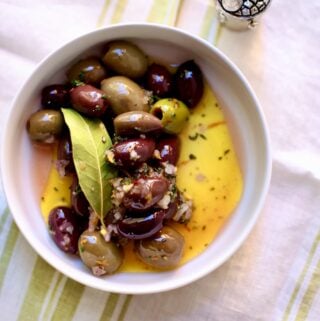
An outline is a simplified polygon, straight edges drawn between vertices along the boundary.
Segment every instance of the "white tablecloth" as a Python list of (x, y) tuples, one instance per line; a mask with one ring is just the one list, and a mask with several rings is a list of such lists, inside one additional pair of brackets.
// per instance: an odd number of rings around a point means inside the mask
[(173, 25), (203, 37), (219, 48), (237, 64), (254, 88), (265, 112), (271, 134), (273, 153), (273, 172), (270, 190), (263, 210), (255, 228), (239, 251), (221, 267), (206, 277), (186, 287), (161, 294), (137, 296), (115, 294), (102, 292), (85, 287), (63, 276), (38, 257), (17, 229), (7, 207), (4, 194), (0, 187), (0, 319), (5, 321), (18, 320), (124, 320), (128, 321), (157, 320), (272, 321), (307, 320), (320, 321), (320, 96), (320, 2), (316, 0), (274, 1), (256, 30), (238, 33), (218, 27), (213, 0), (98, 0), (94, 1), (46, 0), (1, 0), (0, 5), (0, 128), (2, 128), (14, 96), (19, 88), (41, 59), (66, 41), (95, 28), (121, 22), (146, 21)]

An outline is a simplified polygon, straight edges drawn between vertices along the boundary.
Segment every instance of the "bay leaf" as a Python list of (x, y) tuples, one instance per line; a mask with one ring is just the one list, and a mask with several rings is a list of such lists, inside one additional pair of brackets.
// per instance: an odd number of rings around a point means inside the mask
[(111, 195), (112, 189), (109, 180), (117, 175), (117, 171), (105, 161), (105, 152), (112, 146), (112, 142), (108, 133), (102, 121), (98, 119), (90, 119), (83, 116), (73, 109), (62, 108), (65, 121), (70, 131), (72, 146), (73, 159), (78, 177), (80, 186), (90, 205), (95, 212), (102, 219), (112, 206), (111, 201)]

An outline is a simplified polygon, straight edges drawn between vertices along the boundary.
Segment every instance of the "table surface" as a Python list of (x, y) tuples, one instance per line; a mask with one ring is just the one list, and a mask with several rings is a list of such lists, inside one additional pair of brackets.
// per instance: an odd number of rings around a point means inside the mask
[(3, 191), (0, 186), (0, 319), (5, 321), (18, 320), (24, 321), (31, 320), (176, 320), (259, 321), (320, 320), (320, 111), (320, 18), (320, 2), (315, 0), (273, 1), (270, 8), (262, 18), (260, 25), (253, 31), (237, 32), (231, 31), (218, 24), (214, 3), (208, 0), (112, 0), (84, 1), (40, 0), (1, 0), (0, 5), (0, 82), (0, 133), (15, 94), (39, 61), (62, 44), (79, 35), (99, 27), (122, 22), (144, 21), (172, 25), (198, 35), (219, 48), (239, 67), (253, 87), (262, 105), (270, 130), (273, 154), (273, 172), (269, 193), (257, 224), (244, 244), (228, 261), (215, 271), (195, 283), (170, 292), (152, 295), (133, 296), (101, 292), (81, 285), (57, 272), (39, 257), (28, 244), (18, 230), (8, 209)]

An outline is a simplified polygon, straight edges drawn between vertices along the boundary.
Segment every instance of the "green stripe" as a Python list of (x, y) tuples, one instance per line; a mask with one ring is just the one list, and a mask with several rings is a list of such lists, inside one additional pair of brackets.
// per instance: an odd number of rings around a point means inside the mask
[(111, 0), (105, 0), (104, 4), (101, 10), (101, 12), (98, 19), (96, 26), (96, 28), (98, 28), (103, 26), (106, 15), (107, 12), (109, 7), (110, 3)]
[(7, 219), (10, 212), (8, 207), (6, 207), (2, 213), (0, 217), (0, 235), (2, 231), (5, 223)]
[(147, 19), (148, 22), (161, 23), (163, 23), (166, 15), (168, 6), (170, 2), (168, 1), (170, 0), (161, 0), (163, 1), (158, 0), (154, 0)]
[(117, 3), (115, 10), (111, 19), (111, 24), (115, 24), (120, 22), (122, 18), (124, 10), (125, 10), (128, 0), (118, 0)]
[(127, 296), (124, 303), (122, 307), (122, 309), (119, 316), (117, 321), (123, 321), (127, 312), (128, 308), (132, 298), (132, 295), (127, 295)]
[(3, 282), (9, 263), (12, 256), (13, 252), (15, 246), (19, 235), (19, 231), (17, 227), (13, 221), (12, 223), (9, 230), (9, 231), (3, 251), (2, 255), (0, 259), (0, 288), (2, 288)]
[(54, 301), (54, 297), (57, 295), (57, 291), (60, 285), (61, 281), (65, 279), (65, 278), (60, 272), (56, 281), (56, 282), (52, 291), (50, 295), (50, 297), (48, 301), (47, 306), (45, 310), (43, 318), (44, 320), (48, 320), (49, 319), (48, 317), (51, 312), (53, 308)]
[(309, 283), (308, 288), (302, 299), (302, 301), (300, 304), (297, 316), (296, 317), (295, 321), (304, 321), (306, 320), (312, 305), (314, 299), (320, 287), (320, 261), (319, 259), (317, 266), (316, 266), (311, 279)]
[(212, 24), (216, 15), (216, 12), (214, 6), (211, 4), (209, 4), (204, 17), (199, 36), (205, 39), (209, 39), (208, 38)]
[(306, 262), (302, 271), (299, 277), (295, 287), (283, 316), (283, 321), (287, 321), (289, 317), (291, 310), (296, 299), (299, 291), (301, 287), (303, 281), (310, 265), (315, 252), (318, 246), (318, 244), (320, 240), (320, 232), (319, 232), (316, 237), (313, 243)]
[(120, 296), (119, 295), (119, 294), (110, 293), (107, 300), (103, 311), (101, 316), (100, 321), (110, 321), (112, 316), (118, 301)]
[(31, 278), (29, 283), (27, 292), (24, 298), (24, 300), (19, 314), (18, 321), (32, 320), (36, 320), (41, 312), (42, 306), (51, 283), (55, 270), (47, 263), (43, 259), (38, 256), (35, 264), (33, 270)]
[(68, 279), (65, 285), (62, 293), (60, 297), (54, 314), (51, 320), (54, 321), (60, 321), (62, 320), (67, 321), (71, 320), (74, 314), (82, 295), (84, 290), (84, 286), (70, 279)]

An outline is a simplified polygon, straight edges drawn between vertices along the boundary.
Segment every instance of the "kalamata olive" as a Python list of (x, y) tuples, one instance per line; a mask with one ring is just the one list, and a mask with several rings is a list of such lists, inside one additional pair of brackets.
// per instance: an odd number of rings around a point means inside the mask
[(171, 164), (176, 165), (177, 162), (179, 157), (180, 151), (180, 140), (178, 136), (169, 136), (159, 140), (157, 143), (156, 148), (160, 153), (160, 161), (163, 162), (167, 162)]
[(119, 268), (123, 261), (123, 253), (122, 249), (118, 247), (115, 243), (111, 242), (106, 242), (102, 236), (98, 231), (92, 231), (86, 230), (81, 235), (78, 242), (79, 252), (81, 259), (85, 265), (91, 269), (94, 275), (100, 276), (106, 274), (110, 274), (114, 272)]
[(104, 64), (109, 68), (119, 74), (125, 76), (132, 78), (136, 78), (140, 77), (144, 75), (147, 69), (148, 62), (146, 57), (144, 53), (135, 45), (131, 43), (124, 41), (115, 41), (108, 44), (108, 48), (106, 53), (103, 58)]
[(90, 213), (89, 209), (90, 205), (83, 192), (79, 184), (77, 175), (74, 175), (71, 187), (71, 203), (72, 207), (76, 213), (82, 216), (89, 217)]
[[(114, 161), (117, 165), (127, 167), (134, 167), (139, 165), (151, 158), (153, 154), (155, 148), (155, 144), (154, 140), (150, 138), (144, 139), (132, 139), (117, 143), (113, 147), (111, 151), (113, 151)], [(110, 161), (108, 152), (107, 157), (109, 161)]]
[(202, 73), (198, 65), (192, 60), (190, 60), (180, 65), (176, 73), (175, 80), (176, 82), (177, 98), (183, 101), (187, 106), (191, 108), (196, 106), (200, 100), (203, 94), (203, 78)]
[(181, 132), (187, 121), (189, 116), (189, 111), (187, 107), (183, 102), (173, 98), (168, 98), (166, 99), (162, 99), (156, 102), (151, 108), (150, 113), (159, 118), (163, 126), (163, 131), (169, 134), (177, 134)]
[(64, 120), (61, 112), (57, 110), (44, 109), (36, 112), (31, 115), (27, 122), (27, 128), (30, 138), (35, 141), (41, 143), (48, 144), (52, 144), (58, 136), (62, 133), (64, 126)]
[(81, 234), (86, 228), (86, 221), (75, 213), (71, 208), (65, 207), (56, 207), (50, 211), (48, 221), (49, 231), (58, 247), (65, 252), (73, 254), (77, 252), (78, 244), (78, 240)]
[(147, 89), (153, 91), (154, 94), (160, 97), (163, 97), (168, 96), (171, 92), (173, 85), (173, 78), (171, 74), (167, 69), (167, 68), (161, 65), (153, 63), (153, 64), (148, 68), (146, 77), (147, 79)]
[(127, 136), (125, 135), (144, 134), (155, 133), (161, 131), (162, 127), (163, 127), (161, 122), (158, 118), (154, 116), (149, 113), (142, 111), (134, 111), (130, 112), (123, 113), (119, 115), (114, 119), (115, 134), (120, 135)]
[(72, 148), (70, 136), (69, 134), (61, 138), (58, 143), (57, 154), (57, 159), (56, 166), (59, 173), (61, 177), (62, 177), (75, 173), (75, 169), (73, 159), (72, 152)]
[(78, 111), (88, 116), (98, 117), (102, 116), (105, 112), (107, 108), (108, 104), (104, 94), (101, 90), (94, 87), (90, 85), (82, 85), (71, 89), (70, 93), (72, 105)]
[(174, 216), (178, 209), (178, 202), (177, 198), (175, 199), (170, 203), (169, 204), (167, 209), (165, 209), (165, 220), (169, 220)]
[(42, 89), (41, 98), (41, 103), (43, 107), (52, 109), (64, 107), (69, 106), (70, 102), (69, 93), (69, 89), (66, 85), (60, 84), (54, 84), (45, 87)]
[(147, 177), (145, 178), (139, 178), (133, 182), (133, 186), (128, 193), (126, 193), (123, 199), (123, 206), (127, 209), (133, 211), (144, 211), (150, 208), (160, 201), (168, 190), (169, 186), (167, 179), (160, 177)]
[(144, 90), (137, 84), (130, 79), (122, 76), (116, 76), (105, 79), (101, 82), (101, 89), (105, 94), (106, 98), (110, 105), (113, 111), (116, 115), (130, 111), (149, 111), (149, 101), (150, 99), (146, 91)]
[(120, 235), (129, 239), (135, 239), (137, 240), (147, 238), (153, 235), (159, 231), (163, 227), (162, 223), (165, 216), (165, 212), (163, 210), (159, 210), (148, 215), (144, 217), (139, 217), (137, 218), (133, 217), (129, 217), (124, 219), (117, 224), (117, 229)]
[(137, 241), (135, 245), (136, 252), (139, 258), (145, 263), (156, 268), (163, 268), (165, 269), (172, 268), (178, 265), (181, 259), (183, 252), (185, 242), (183, 236), (178, 232), (172, 228), (165, 225), (158, 233), (153, 236), (149, 238)]
[(78, 81), (93, 85), (99, 85), (102, 80), (106, 77), (106, 71), (104, 67), (100, 62), (98, 58), (91, 57), (86, 59), (81, 60), (74, 64), (67, 72), (67, 77), (70, 82)]

